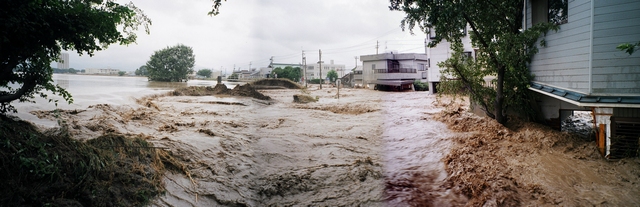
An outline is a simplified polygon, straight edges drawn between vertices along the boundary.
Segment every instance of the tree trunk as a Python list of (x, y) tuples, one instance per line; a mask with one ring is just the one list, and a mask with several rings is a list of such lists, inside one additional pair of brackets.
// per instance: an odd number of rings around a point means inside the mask
[(504, 92), (503, 94), (504, 80), (505, 68), (501, 66), (498, 66), (498, 76), (496, 92), (496, 99), (494, 107), (495, 111), (495, 118), (497, 122), (504, 125), (506, 122), (506, 117), (503, 113), (503, 108)]

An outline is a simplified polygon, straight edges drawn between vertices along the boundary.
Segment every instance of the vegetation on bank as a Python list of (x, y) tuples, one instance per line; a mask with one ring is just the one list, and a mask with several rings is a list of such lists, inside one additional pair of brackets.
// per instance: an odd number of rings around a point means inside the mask
[[(165, 192), (162, 177), (166, 170), (179, 171), (185, 171), (184, 166), (172, 156), (169, 152), (156, 148), (142, 137), (132, 137), (115, 134), (107, 134), (88, 141), (75, 140), (68, 135), (63, 127), (54, 131), (41, 132), (30, 123), (23, 121), (18, 121), (0, 114), (0, 158), (2, 162), (0, 169), (0, 181), (2, 198), (0, 198), (0, 206), (142, 206), (148, 203), (150, 199)], [(61, 125), (65, 126), (64, 121), (60, 121)]]

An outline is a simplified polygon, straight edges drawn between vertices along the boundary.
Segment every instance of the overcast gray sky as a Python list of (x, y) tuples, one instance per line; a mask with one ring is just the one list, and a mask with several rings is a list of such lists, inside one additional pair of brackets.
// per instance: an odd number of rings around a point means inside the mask
[[(318, 50), (322, 48), (322, 59), (326, 62), (333, 60), (339, 64), (345, 64), (347, 68), (354, 68), (356, 56), (376, 53), (376, 41), (379, 41), (379, 52), (391, 51), (424, 53), (424, 33), (414, 29), (415, 36), (406, 31), (402, 31), (399, 25), (404, 16), (403, 12), (388, 10), (389, 0), (231, 0), (223, 2), (219, 16), (207, 16), (213, 3), (209, 0), (131, 0), (134, 4), (143, 10), (152, 21), (150, 36), (139, 30), (137, 43), (128, 46), (112, 45), (106, 50), (97, 52), (91, 57), (70, 51), (70, 67), (75, 69), (94, 68), (108, 68), (132, 71), (145, 64), (154, 51), (179, 44), (183, 44), (193, 48), (196, 60), (195, 70), (206, 68), (231, 72), (233, 67), (247, 69), (251, 61), (252, 68), (264, 67), (268, 65), (270, 56), (274, 56), (274, 63), (300, 63), (303, 49), (307, 58), (307, 63), (314, 63), (318, 61)], [(121, 0), (118, 3), (127, 3)]]

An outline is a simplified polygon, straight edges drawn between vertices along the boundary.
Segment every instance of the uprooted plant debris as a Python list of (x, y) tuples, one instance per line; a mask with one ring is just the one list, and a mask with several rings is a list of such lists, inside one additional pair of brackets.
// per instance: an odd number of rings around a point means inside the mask
[(46, 132), (40, 132), (31, 124), (27, 122), (0, 115), (0, 158), (2, 162), (0, 168), (0, 195), (0, 206), (141, 206), (147, 204), (152, 197), (165, 193), (164, 184), (162, 178), (166, 170), (186, 172), (184, 166), (168, 152), (155, 147), (143, 137), (131, 137), (115, 134), (107, 134), (85, 142), (73, 139), (62, 129), (50, 130)]
[(262, 94), (254, 89), (251, 84), (247, 83), (248, 84), (238, 85), (234, 88), (230, 90), (223, 84), (218, 84), (214, 87), (208, 86), (193, 86), (182, 88), (177, 89), (170, 93), (171, 95), (178, 96), (197, 96), (218, 95), (222, 95), (241, 96), (254, 98), (262, 100), (270, 100), (271, 98)]

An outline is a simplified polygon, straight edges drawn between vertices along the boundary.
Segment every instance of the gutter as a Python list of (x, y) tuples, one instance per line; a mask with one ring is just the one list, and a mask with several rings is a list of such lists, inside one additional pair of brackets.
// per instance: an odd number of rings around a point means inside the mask
[(592, 64), (593, 58), (593, 36), (594, 12), (594, 1), (596, 0), (592, 0), (590, 1), (591, 5), (591, 9), (590, 24), (590, 36), (589, 55), (589, 86), (588, 90), (589, 94), (592, 94), (593, 93), (592, 86), (592, 82), (593, 76), (592, 78), (593, 70)]

